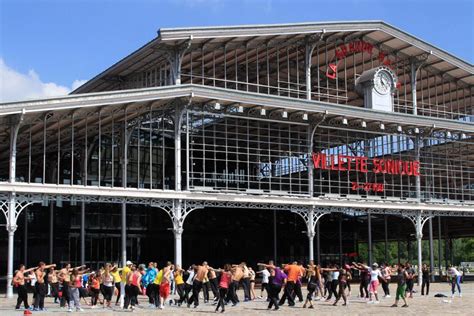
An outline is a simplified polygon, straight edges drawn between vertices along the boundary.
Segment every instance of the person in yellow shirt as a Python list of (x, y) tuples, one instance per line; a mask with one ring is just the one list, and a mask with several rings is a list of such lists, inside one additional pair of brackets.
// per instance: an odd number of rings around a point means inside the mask
[[(121, 268), (115, 268), (117, 269), (117, 273), (119, 273), (118, 278), (119, 276), (120, 280), (118, 284), (118, 291), (117, 295), (116, 306), (118, 306), (122, 291), (122, 286), (125, 288), (127, 281), (127, 275), (131, 272), (131, 268), (133, 264), (131, 261), (126, 261), (126, 263), (125, 267)], [(115, 276), (114, 279), (115, 281)], [(117, 287), (117, 282), (116, 285)]]
[(178, 264), (174, 272), (174, 277), (176, 285), (176, 288), (179, 296), (179, 300), (174, 299), (175, 305), (181, 306), (181, 305), (185, 300), (185, 286), (183, 278), (183, 270)]
[(155, 306), (156, 307), (158, 308), (160, 305), (160, 299), (159, 295), (160, 285), (162, 281), (163, 275), (163, 269), (161, 269), (156, 275), (156, 276), (153, 282), (154, 286), (153, 299)]
[(110, 274), (112, 275), (114, 282), (116, 290), (115, 289), (116, 298), (117, 296), (115, 305), (118, 306), (119, 304), (121, 289), (121, 283), (122, 279), (120, 275), (123, 269), (116, 266), (113, 266), (111, 270), (110, 269)]
[(121, 277), (122, 283), (126, 283), (127, 279), (127, 275), (131, 272), (131, 266), (134, 264), (130, 261), (128, 261), (127, 260), (126, 265), (122, 270)]

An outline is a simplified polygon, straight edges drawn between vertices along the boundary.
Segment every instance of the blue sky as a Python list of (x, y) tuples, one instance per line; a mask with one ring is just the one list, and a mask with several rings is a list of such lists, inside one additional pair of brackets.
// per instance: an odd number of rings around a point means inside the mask
[[(3, 73), (20, 75), (10, 82), (34, 80), (36, 84), (51, 84), (55, 93), (65, 92), (84, 80), (89, 79), (153, 38), (160, 27), (168, 27), (297, 22), (380, 19), (470, 62), (474, 63), (474, 0), (431, 1), (355, 0), (312, 1), (284, 0), (275, 1), (267, 0), (134, 0), (0, 0), (0, 66)], [(3, 82), (7, 81), (5, 75), (0, 74)], [(34, 89), (46, 89), (43, 85)]]

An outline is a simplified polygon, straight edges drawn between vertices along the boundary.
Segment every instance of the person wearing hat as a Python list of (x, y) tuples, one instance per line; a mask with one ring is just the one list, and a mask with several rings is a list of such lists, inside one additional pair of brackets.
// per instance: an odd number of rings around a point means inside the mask
[(126, 266), (122, 269), (122, 273), (121, 278), (122, 278), (122, 282), (125, 283), (127, 282), (126, 278), (129, 273), (131, 272), (131, 268), (133, 264), (130, 260), (126, 261)]
[[(358, 264), (354, 262), (353, 263), (354, 267), (361, 270), (362, 269), (366, 269), (368, 272), (370, 276), (369, 291), (369, 299), (368, 303), (371, 304), (379, 304), (377, 289), (379, 285), (379, 278), (385, 281), (382, 277), (379, 267), (377, 263), (373, 263), (371, 267), (365, 265), (360, 263)], [(375, 297), (375, 301), (374, 302), (373, 297)]]

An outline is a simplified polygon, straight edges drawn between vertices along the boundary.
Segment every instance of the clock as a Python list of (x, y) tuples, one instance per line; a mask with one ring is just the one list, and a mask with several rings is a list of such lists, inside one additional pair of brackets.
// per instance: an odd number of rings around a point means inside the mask
[(393, 71), (389, 68), (385, 66), (381, 66), (366, 71), (357, 78), (356, 83), (356, 90), (364, 99), (364, 106), (369, 109), (393, 112), (393, 101), (396, 88), (397, 78)]
[(374, 86), (377, 92), (381, 94), (387, 94), (391, 92), (392, 88), (394, 85), (393, 78), (391, 74), (385, 70), (380, 70), (382, 71), (378, 71), (375, 75), (374, 82)]

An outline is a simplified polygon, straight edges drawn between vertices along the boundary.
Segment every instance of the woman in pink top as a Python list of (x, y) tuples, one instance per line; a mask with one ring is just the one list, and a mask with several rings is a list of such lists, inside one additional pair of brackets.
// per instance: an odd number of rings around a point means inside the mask
[(216, 312), (218, 311), (219, 307), (223, 307), (222, 308), (221, 312), (223, 313), (225, 310), (225, 304), (224, 300), (227, 294), (229, 286), (232, 280), (231, 265), (229, 264), (225, 264), (223, 270), (214, 270), (217, 272), (221, 272), (220, 280), (219, 285), (219, 299), (218, 304), (216, 308)]
[(131, 269), (127, 276), (127, 284), (125, 290), (124, 309), (128, 309), (129, 305), (131, 305), (131, 309), (134, 310), (136, 304), (138, 304), (138, 294), (142, 293), (141, 284), (141, 271), (144, 269), (140, 268), (138, 271), (136, 266), (134, 265)]

